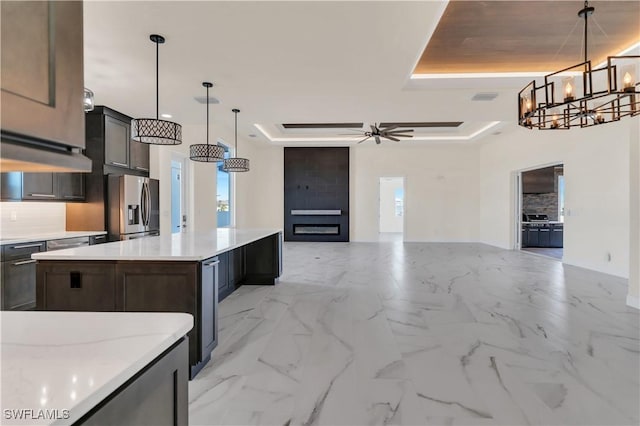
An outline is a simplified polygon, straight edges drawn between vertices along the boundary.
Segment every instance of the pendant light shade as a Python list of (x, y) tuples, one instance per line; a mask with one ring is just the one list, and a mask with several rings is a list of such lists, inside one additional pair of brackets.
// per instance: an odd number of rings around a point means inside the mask
[[(222, 168), (224, 171), (231, 172), (247, 172), (250, 168), (250, 164), (249, 159), (236, 157), (225, 159)], [(238, 109), (233, 109), (232, 111), (235, 115), (235, 155), (237, 156), (238, 152), (237, 145), (237, 114), (241, 111)]]
[(178, 145), (182, 143), (182, 134), (181, 125), (173, 122), (159, 119), (159, 45), (165, 42), (165, 38), (160, 35), (154, 34), (150, 36), (150, 40), (156, 44), (156, 119), (146, 118), (132, 119), (131, 124), (132, 138), (136, 141), (149, 144), (164, 145)]
[(217, 145), (209, 145), (209, 89), (214, 85), (209, 82), (203, 82), (202, 84), (206, 89), (207, 94), (206, 123), (206, 144), (196, 144), (190, 145), (190, 159), (194, 161), (203, 162), (218, 162), (224, 160), (224, 148)]

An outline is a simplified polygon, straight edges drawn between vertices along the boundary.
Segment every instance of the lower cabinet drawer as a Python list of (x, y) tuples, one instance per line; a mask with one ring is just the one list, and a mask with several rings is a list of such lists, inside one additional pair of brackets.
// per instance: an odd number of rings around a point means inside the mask
[(116, 305), (115, 265), (93, 264), (89, 262), (49, 265), (44, 261), (37, 271), (37, 309), (42, 310), (83, 311), (116, 311)]
[(2, 262), (2, 310), (25, 310), (35, 308), (36, 298), (36, 261), (28, 258), (18, 259)]

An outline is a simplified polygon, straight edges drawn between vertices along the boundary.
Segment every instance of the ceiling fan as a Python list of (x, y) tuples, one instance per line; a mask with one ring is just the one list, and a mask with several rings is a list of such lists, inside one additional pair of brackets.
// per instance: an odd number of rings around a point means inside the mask
[(413, 132), (413, 129), (400, 128), (400, 125), (390, 125), (386, 127), (378, 127), (377, 123), (373, 123), (375, 124), (370, 125), (371, 131), (360, 132), (366, 137), (356, 143), (360, 144), (371, 138), (375, 138), (376, 144), (381, 144), (381, 138), (387, 139), (393, 141), (398, 142), (401, 140), (398, 138), (410, 138), (414, 136), (406, 133)]

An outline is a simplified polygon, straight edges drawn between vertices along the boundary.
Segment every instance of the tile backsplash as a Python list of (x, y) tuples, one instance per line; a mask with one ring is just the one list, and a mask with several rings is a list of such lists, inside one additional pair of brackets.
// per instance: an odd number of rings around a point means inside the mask
[(48, 202), (44, 203), (34, 202), (0, 202), (0, 234), (1, 238), (27, 236), (65, 231), (66, 212), (64, 203), (54, 203)]
[(523, 194), (523, 212), (526, 214), (544, 214), (548, 215), (550, 221), (558, 221), (558, 192), (553, 193), (529, 194)]

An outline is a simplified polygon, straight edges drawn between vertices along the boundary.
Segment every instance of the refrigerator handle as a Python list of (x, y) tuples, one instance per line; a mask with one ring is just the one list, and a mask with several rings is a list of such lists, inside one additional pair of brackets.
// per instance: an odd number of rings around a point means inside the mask
[(140, 197), (141, 197), (140, 202), (141, 208), (141, 212), (142, 226), (146, 226), (145, 222), (146, 220), (146, 198), (145, 187), (145, 183), (142, 184), (142, 185)]
[(145, 182), (147, 199), (146, 216), (146, 221), (145, 226), (149, 226), (150, 222), (151, 208), (151, 195), (149, 187), (149, 181)]

